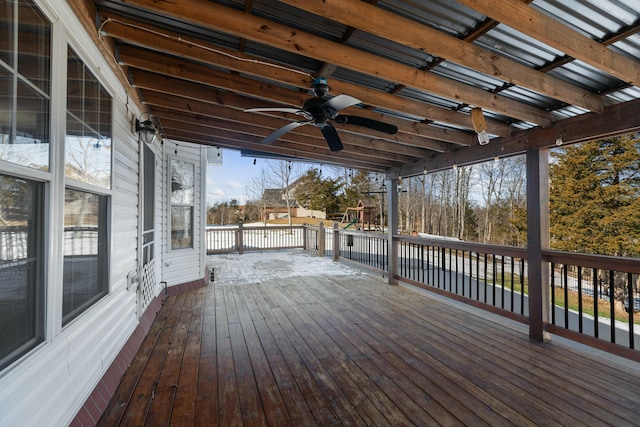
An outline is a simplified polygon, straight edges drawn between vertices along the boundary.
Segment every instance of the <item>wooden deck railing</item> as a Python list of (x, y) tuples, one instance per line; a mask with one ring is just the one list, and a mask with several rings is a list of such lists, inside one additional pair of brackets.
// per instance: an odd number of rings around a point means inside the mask
[(554, 251), (545, 251), (542, 258), (550, 264), (551, 304), (555, 308), (551, 313), (551, 332), (559, 334), (575, 332), (633, 349), (637, 349), (640, 336), (640, 261), (628, 258), (569, 253)]
[(521, 321), (528, 316), (526, 249), (522, 248), (491, 245), (460, 241), (431, 238), (397, 236), (393, 238), (399, 243), (399, 278), (421, 285), (427, 285), (454, 295), (493, 307), (522, 317)]
[(239, 226), (225, 227), (210, 227), (206, 229), (207, 254), (240, 252), (255, 250), (290, 249), (297, 248), (301, 249), (305, 247), (305, 226), (269, 226), (261, 227), (257, 226), (245, 227), (241, 223)]
[[(550, 301), (548, 330), (554, 333), (610, 350), (618, 347), (636, 350), (640, 337), (640, 275), (640, 262), (635, 259), (545, 251), (542, 258), (549, 265)], [(528, 322), (529, 311), (527, 249), (434, 238), (399, 236), (393, 236), (393, 243), (398, 245), (398, 271), (392, 274), (399, 280), (449, 296), (523, 322)], [(320, 256), (331, 256), (335, 261), (345, 260), (389, 276), (389, 240), (387, 234), (338, 229), (337, 224), (332, 228), (326, 228), (322, 225), (316, 226), (212, 228), (207, 230), (208, 253), (289, 248), (300, 248)]]

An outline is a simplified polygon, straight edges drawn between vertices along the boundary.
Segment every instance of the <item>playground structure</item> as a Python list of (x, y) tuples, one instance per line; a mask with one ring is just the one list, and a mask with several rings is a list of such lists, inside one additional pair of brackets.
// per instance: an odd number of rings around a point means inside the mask
[(348, 229), (352, 227), (358, 230), (367, 231), (379, 231), (381, 228), (378, 222), (378, 207), (375, 201), (376, 200), (369, 199), (365, 200), (359, 200), (357, 207), (348, 207), (343, 216), (341, 221), (343, 229)]

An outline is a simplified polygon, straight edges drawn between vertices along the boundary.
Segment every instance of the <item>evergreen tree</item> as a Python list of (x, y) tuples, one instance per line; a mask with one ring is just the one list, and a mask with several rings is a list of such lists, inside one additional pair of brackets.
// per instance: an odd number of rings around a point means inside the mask
[(358, 170), (349, 174), (348, 180), (344, 188), (344, 194), (341, 202), (340, 211), (343, 212), (349, 207), (356, 207), (359, 201), (371, 198), (370, 192), (374, 190), (374, 185), (372, 177), (370, 173), (365, 171)]
[(309, 168), (301, 177), (295, 192), (295, 198), (301, 206), (307, 209), (322, 210), (329, 214), (339, 212), (342, 201), (340, 192), (343, 186), (340, 178), (329, 178), (323, 179), (318, 168)]
[(559, 250), (617, 256), (640, 256), (640, 162), (640, 138), (636, 135), (627, 135), (563, 147), (552, 154), (554, 161), (550, 166), (550, 210), (552, 247)]

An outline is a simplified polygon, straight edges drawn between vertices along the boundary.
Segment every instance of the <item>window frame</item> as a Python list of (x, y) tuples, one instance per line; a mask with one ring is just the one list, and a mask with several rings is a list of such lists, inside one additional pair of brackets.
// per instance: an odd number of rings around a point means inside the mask
[[(196, 197), (195, 191), (196, 187), (196, 164), (195, 162), (173, 156), (168, 156), (168, 190), (168, 209), (167, 216), (169, 220), (168, 229), (168, 249), (171, 251), (175, 251), (194, 250), (195, 246), (195, 219)], [(173, 167), (174, 162), (190, 165), (192, 169), (192, 185), (193, 191), (191, 203), (174, 203), (172, 199), (173, 191), (172, 189)], [(189, 246), (174, 247), (173, 230), (173, 225), (174, 221), (173, 212), (173, 207), (186, 208), (190, 208), (190, 242)]]
[[(116, 143), (116, 139), (113, 134), (116, 114), (113, 92), (96, 71), (97, 66), (91, 61), (87, 59), (91, 57), (65, 33), (64, 44), (57, 52), (64, 52), (64, 57), (59, 60), (64, 63), (64, 70), (59, 78), (64, 81), (64, 89), (61, 95), (65, 101), (60, 103), (64, 106), (60, 119), (63, 124), (59, 166), (62, 177), (63, 185), (60, 190), (61, 194), (60, 240), (60, 282), (59, 297), (56, 309), (56, 320), (60, 325), (62, 331), (75, 323), (76, 319), (83, 317), (93, 307), (110, 294), (112, 287), (111, 273), (112, 259), (113, 190), (114, 168), (114, 155)], [(109, 185), (106, 187), (75, 179), (66, 175), (65, 170), (67, 163), (67, 152), (66, 148), (67, 136), (68, 113), (67, 84), (69, 77), (69, 71), (67, 67), (70, 51), (84, 64), (85, 69), (89, 71), (102, 90), (111, 97), (110, 108), (110, 113), (111, 144), (109, 166)], [(104, 238), (106, 239), (104, 243), (104, 265), (98, 266), (99, 279), (104, 281), (101, 292), (65, 316), (64, 311), (64, 263), (65, 259), (64, 250), (64, 212), (65, 198), (67, 190), (84, 192), (105, 198)]]
[(28, 245), (34, 244), (33, 248), (27, 247), (27, 250), (32, 249), (34, 253), (26, 258), (34, 257), (34, 270), (30, 273), (35, 276), (33, 280), (33, 318), (29, 320), (34, 323), (33, 336), (12, 350), (0, 360), (0, 372), (24, 356), (44, 342), (46, 337), (46, 302), (45, 255), (44, 242), (46, 238), (43, 231), (45, 227), (45, 216), (42, 211), (46, 203), (46, 184), (38, 180), (12, 175), (4, 172), (0, 172), (5, 177), (12, 179), (28, 181), (33, 190), (31, 209), (36, 213), (32, 216), (34, 221), (33, 229), (28, 230)]

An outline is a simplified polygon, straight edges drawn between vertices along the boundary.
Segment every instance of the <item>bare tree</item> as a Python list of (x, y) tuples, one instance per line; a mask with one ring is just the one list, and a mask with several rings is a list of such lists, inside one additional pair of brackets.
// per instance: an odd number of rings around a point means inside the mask
[(301, 174), (299, 165), (289, 161), (277, 161), (269, 163), (270, 175), (274, 186), (282, 189), (282, 196), (287, 208), (289, 226), (292, 226), (292, 218), (291, 209), (295, 201), (294, 190), (291, 186), (294, 181), (299, 178)]
[[(509, 222), (513, 217), (515, 209), (523, 206), (526, 198), (524, 157), (518, 156), (497, 161), (484, 163), (479, 166), (477, 176), (481, 185), (481, 194), (484, 201), (484, 221), (481, 226), (482, 232), (482, 243), (492, 242), (505, 244), (509, 237), (505, 235), (512, 231)], [(497, 228), (507, 229), (502, 232), (497, 232)]]
[(271, 200), (270, 194), (272, 193), (265, 191), (269, 189), (269, 183), (268, 176), (265, 170), (262, 168), (260, 175), (252, 179), (248, 184), (246, 188), (248, 194), (248, 198), (261, 206), (262, 210), (262, 217), (266, 228), (268, 218), (267, 211), (268, 206), (276, 201)]

